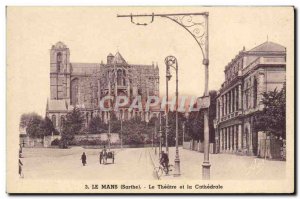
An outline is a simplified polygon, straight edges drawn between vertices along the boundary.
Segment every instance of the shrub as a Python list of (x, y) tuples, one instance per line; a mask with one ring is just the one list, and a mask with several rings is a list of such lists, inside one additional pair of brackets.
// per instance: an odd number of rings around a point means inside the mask
[(60, 144), (60, 140), (58, 138), (54, 139), (51, 143), (51, 146), (58, 146)]

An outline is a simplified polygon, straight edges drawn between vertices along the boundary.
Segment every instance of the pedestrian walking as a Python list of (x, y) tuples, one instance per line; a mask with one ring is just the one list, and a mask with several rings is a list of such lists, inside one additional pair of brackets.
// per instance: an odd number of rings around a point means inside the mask
[(86, 160), (87, 162), (87, 158), (85, 153), (84, 151), (81, 157), (82, 163), (84, 167), (87, 163)]
[(103, 154), (102, 156), (102, 151), (100, 151), (99, 156), (99, 160), (100, 164), (102, 164)]

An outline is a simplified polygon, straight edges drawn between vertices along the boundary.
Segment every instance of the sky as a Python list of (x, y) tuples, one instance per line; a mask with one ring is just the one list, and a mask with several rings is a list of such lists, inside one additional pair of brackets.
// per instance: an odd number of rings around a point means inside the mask
[[(117, 7), (113, 8), (105, 7), (9, 7), (7, 13), (7, 93), (9, 109), (13, 110), (12, 116), (16, 119), (24, 112), (36, 112), (41, 115), (45, 115), (46, 102), (50, 95), (50, 47), (60, 40), (70, 48), (70, 62), (95, 63), (106, 62), (106, 56), (110, 53), (115, 54), (118, 50), (127, 62), (133, 64), (147, 64), (158, 63), (160, 71), (160, 94), (165, 95), (165, 67), (164, 60), (166, 56), (172, 55), (177, 58), (179, 66), (179, 95), (202, 96), (204, 91), (204, 68), (202, 64), (202, 52), (190, 34), (177, 24), (167, 19), (156, 17), (152, 23), (146, 26), (137, 26), (131, 23), (129, 18), (116, 18), (117, 14), (173, 13), (192, 12), (209, 12), (209, 90), (218, 90), (224, 81), (224, 68), (244, 47), (249, 50), (268, 40), (287, 47), (287, 54), (293, 47), (293, 23), (292, 9), (287, 7), (283, 9), (278, 7), (269, 8), (239, 7), (219, 7), (215, 8), (209, 7), (170, 7), (166, 8), (160, 7)], [(175, 94), (175, 77), (170, 81), (169, 95)], [(152, 18), (137, 19), (133, 19), (139, 23), (149, 22)], [(172, 71), (174, 77), (176, 71)]]

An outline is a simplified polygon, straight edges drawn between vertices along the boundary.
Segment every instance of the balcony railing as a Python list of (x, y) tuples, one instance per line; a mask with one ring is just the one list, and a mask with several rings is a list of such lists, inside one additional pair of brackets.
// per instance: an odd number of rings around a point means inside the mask
[(235, 111), (230, 113), (220, 118), (219, 118), (218, 122), (222, 122), (236, 117), (242, 114), (242, 111), (241, 110), (237, 110)]

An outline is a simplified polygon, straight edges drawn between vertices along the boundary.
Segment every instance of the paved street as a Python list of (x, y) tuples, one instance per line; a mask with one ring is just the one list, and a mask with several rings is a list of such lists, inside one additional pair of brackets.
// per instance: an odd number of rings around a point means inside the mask
[[(80, 147), (74, 147), (71, 149), (46, 149), (48, 148), (33, 149), (27, 148), (23, 149), (24, 153), (22, 160), (25, 167), (23, 167), (25, 178), (36, 178), (40, 179), (42, 178), (61, 179), (65, 178), (70, 179), (99, 179), (112, 180), (116, 179), (121, 180), (134, 179), (138, 179), (142, 180), (153, 179), (153, 170), (154, 172), (149, 153), (149, 149), (126, 149), (122, 150), (120, 149), (114, 150), (116, 154), (115, 164), (106, 164), (108, 165), (99, 164), (99, 149), (84, 149)], [(82, 166), (80, 158), (83, 151), (87, 156), (87, 166)], [(111, 163), (110, 158), (107, 163)]]
[[(154, 149), (146, 148), (118, 149), (114, 150), (116, 154), (115, 164), (99, 165), (99, 149), (84, 149), (80, 147), (74, 147), (70, 149), (27, 148), (23, 148), (23, 156), (22, 160), (24, 165), (23, 170), (26, 179), (81, 179), (126, 180), (150, 180), (157, 179), (154, 170), (154, 166), (158, 164), (158, 155), (155, 156)], [(252, 157), (239, 156), (228, 154), (211, 154), (210, 158), (212, 166), (211, 169), (211, 179), (225, 179), (229, 180), (240, 179), (282, 179), (285, 175), (285, 162), (279, 161), (274, 161), (259, 159)], [(203, 154), (197, 152), (186, 150), (180, 148), (181, 168), (182, 176), (175, 178), (172, 176), (162, 176), (162, 180), (179, 180), (188, 179), (192, 180), (201, 179), (201, 166), (203, 159)], [(87, 165), (83, 167), (80, 160), (82, 152), (87, 153)], [(170, 164), (174, 164), (175, 148), (170, 148)]]

